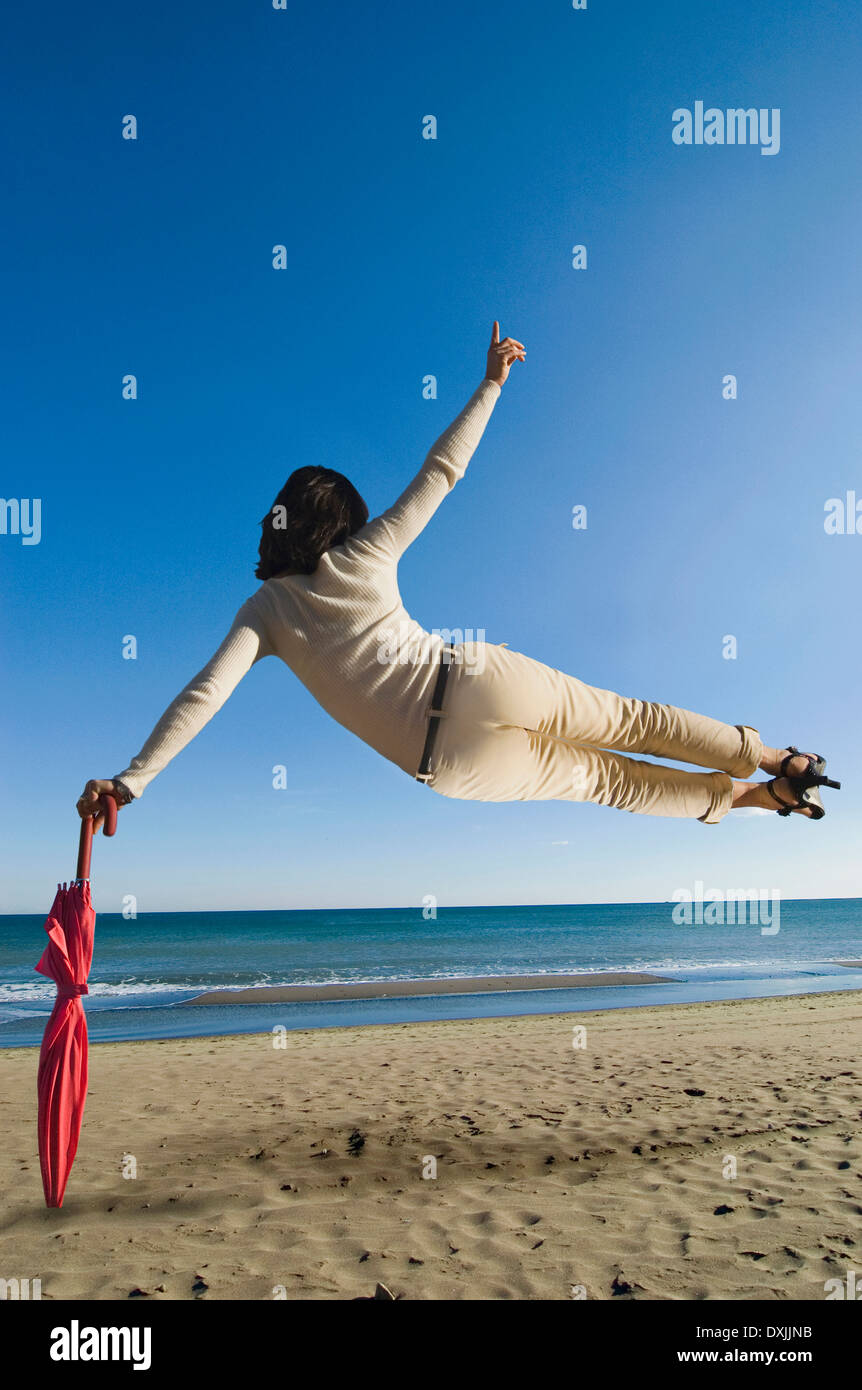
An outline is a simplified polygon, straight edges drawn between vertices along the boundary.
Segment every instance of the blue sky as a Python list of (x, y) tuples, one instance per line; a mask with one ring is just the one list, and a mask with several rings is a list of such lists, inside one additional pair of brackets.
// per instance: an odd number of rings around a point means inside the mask
[[(741, 815), (713, 828), (564, 803), (492, 805), (448, 802), (415, 783), (330, 720), (280, 662), (261, 662), (203, 734), (121, 816), (118, 838), (94, 849), (96, 905), (109, 912), (134, 893), (140, 909), (417, 905), (430, 892), (443, 904), (666, 899), (699, 879), (720, 887), (777, 888), (785, 897), (861, 895), (858, 719), (860, 535), (826, 535), (824, 503), (862, 488), (858, 241), (862, 136), (857, 110), (862, 13), (854, 3), (601, 3), (441, 0), (436, 6), (236, 3), (19, 7), (8, 19), (2, 119), (8, 184), (3, 239), (4, 498), (41, 498), (41, 543), (0, 534), (3, 911), (40, 911), (75, 864), (75, 800), (87, 776), (111, 776), (137, 752), (164, 707), (218, 645), (239, 605), (254, 589), (258, 521), (292, 468), (315, 461), (346, 471), (377, 513), (394, 499), (482, 377), (491, 320), (527, 344), (467, 474), (400, 566), (406, 607), (426, 627), (472, 628), (595, 684), (758, 727), (766, 741), (822, 750), (845, 785), (822, 824)], [(672, 111), (695, 104), (781, 109), (781, 149), (673, 144)], [(573, 505), (588, 506), (587, 531), (571, 530)], [(121, 399), (124, 374), (138, 377), (138, 400)], [(721, 398), (725, 373), (738, 376), (738, 400)], [(587, 245), (588, 269), (571, 269), (573, 245)], [(122, 117), (137, 116), (138, 140), (121, 139)], [(287, 246), (287, 270), (272, 270), (272, 246)], [(437, 141), (420, 138), (426, 114), (438, 119)], [(272, 789), (273, 765), (287, 766), (288, 788)], [(121, 659), (125, 635), (137, 637), (138, 660)], [(438, 377), (438, 400), (421, 397), (427, 373)], [(737, 660), (722, 659), (724, 635), (738, 638)]]

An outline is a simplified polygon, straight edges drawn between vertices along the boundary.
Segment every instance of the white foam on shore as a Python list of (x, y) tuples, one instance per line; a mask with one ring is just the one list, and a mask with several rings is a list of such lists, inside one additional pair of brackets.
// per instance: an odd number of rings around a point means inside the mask
[[(456, 981), (507, 979), (522, 976), (547, 978), (549, 988), (553, 988), (555, 979), (580, 976), (595, 978), (604, 975), (646, 974), (659, 972), (699, 974), (705, 971), (744, 970), (756, 977), (778, 971), (783, 976), (814, 971), (818, 973), (854, 967), (828, 960), (792, 961), (773, 959), (758, 961), (733, 959), (688, 964), (677, 960), (665, 959), (624, 965), (584, 966), (553, 970), (517, 967), (506, 970), (473, 971), (468, 975), (457, 972), (434, 971), (410, 979), (447, 982)], [(182, 983), (124, 980), (119, 982), (91, 981), (88, 998), (104, 1001), (114, 998), (119, 1002), (131, 997), (200, 995), (216, 991), (228, 992), (291, 987), (313, 988), (379, 985), (391, 988), (406, 980), (403, 976), (380, 975), (360, 978), (328, 974), (311, 978), (280, 978), (266, 974), (248, 982), (206, 980)], [(53, 1004), (57, 989), (53, 981), (40, 977), (33, 980), (0, 984), (0, 1005)]]

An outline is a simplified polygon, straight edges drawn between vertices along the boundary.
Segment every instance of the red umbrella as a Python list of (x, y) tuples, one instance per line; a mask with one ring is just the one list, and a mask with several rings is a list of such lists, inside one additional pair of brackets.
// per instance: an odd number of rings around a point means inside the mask
[[(95, 916), (91, 903), (89, 878), (94, 820), (90, 817), (82, 821), (76, 879), (68, 885), (60, 884), (45, 926), (50, 940), (35, 969), (58, 983), (56, 1001), (43, 1037), (38, 1072), (38, 1132), (41, 1170), (46, 1203), (50, 1207), (61, 1207), (67, 1180), (76, 1154), (86, 1096), (88, 1073), (88, 1034), (81, 996), (88, 993), (87, 980), (93, 953)], [(100, 799), (99, 810), (105, 813), (104, 833), (110, 836), (116, 832), (117, 802), (106, 794)]]

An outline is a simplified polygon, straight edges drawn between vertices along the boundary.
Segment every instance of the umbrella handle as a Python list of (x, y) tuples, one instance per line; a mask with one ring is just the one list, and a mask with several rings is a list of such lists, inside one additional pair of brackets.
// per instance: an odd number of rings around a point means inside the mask
[[(90, 869), (93, 833), (93, 816), (82, 820), (80, 835), (76, 879), (88, 880), (90, 876)], [(114, 797), (109, 794), (104, 794), (99, 798), (98, 807), (105, 816), (103, 832), (106, 836), (114, 836), (117, 828), (117, 803)]]

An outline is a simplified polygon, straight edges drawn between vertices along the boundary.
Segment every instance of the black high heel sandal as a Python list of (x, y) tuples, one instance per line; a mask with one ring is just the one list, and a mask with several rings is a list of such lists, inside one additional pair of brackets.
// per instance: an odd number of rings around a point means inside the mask
[[(823, 818), (826, 813), (817, 787), (826, 786), (832, 789), (841, 789), (841, 783), (827, 778), (824, 774), (826, 760), (819, 755), (805, 755), (791, 745), (780, 766), (780, 777), (786, 778), (792, 792), (797, 799), (792, 803), (784, 801), (775, 791), (775, 784), (781, 778), (774, 778), (766, 784), (767, 789), (772, 797), (781, 807), (777, 814), (786, 817), (795, 809), (809, 809), (811, 813), (809, 818), (815, 820)], [(807, 756), (809, 766), (807, 772), (797, 775), (789, 775), (787, 768), (792, 758), (801, 756)]]

